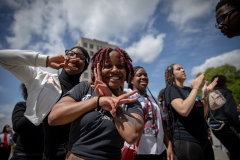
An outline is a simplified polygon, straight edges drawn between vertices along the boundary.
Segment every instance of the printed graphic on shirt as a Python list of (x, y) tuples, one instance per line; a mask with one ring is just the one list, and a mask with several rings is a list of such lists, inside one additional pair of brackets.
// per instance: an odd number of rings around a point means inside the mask
[[(113, 118), (108, 111), (104, 110), (100, 107), (96, 108), (95, 111), (97, 111), (101, 114), (101, 118), (104, 119), (108, 120), (113, 121)], [(92, 95), (88, 94), (86, 95), (82, 98), (82, 101), (89, 99), (93, 98), (92, 97)]]
[(200, 98), (197, 96), (195, 100), (195, 106), (198, 107), (203, 107), (203, 103), (202, 103)]

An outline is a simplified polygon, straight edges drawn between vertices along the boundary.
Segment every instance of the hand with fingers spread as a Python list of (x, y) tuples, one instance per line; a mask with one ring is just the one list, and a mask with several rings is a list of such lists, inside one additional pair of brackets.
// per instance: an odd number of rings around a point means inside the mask
[(208, 93), (212, 91), (217, 84), (218, 78), (215, 78), (212, 82), (212, 83), (208, 85), (208, 81), (206, 81), (202, 89), (203, 97), (205, 97), (209, 94)]
[(116, 109), (121, 105), (127, 103), (129, 103), (137, 101), (138, 100), (137, 96), (136, 98), (129, 98), (129, 97), (137, 92), (138, 91), (134, 91), (124, 94), (120, 95), (122, 96), (116, 97), (112, 97), (104, 96), (99, 98), (99, 106), (100, 106), (105, 110), (109, 111), (112, 115), (114, 118), (116, 115)]
[(204, 73), (200, 74), (196, 79), (194, 79), (192, 83), (193, 89), (199, 89), (203, 81), (204, 77)]
[(57, 55), (55, 56), (48, 56), (47, 58), (46, 67), (50, 67), (54, 69), (59, 69), (64, 67), (65, 65), (65, 57), (62, 55)]
[(68, 69), (74, 71), (78, 70), (78, 66), (82, 65), (81, 64), (80, 59), (78, 58), (70, 58), (67, 56), (65, 56), (64, 67), (66, 69)]
[(107, 85), (103, 82), (102, 81), (102, 77), (101, 72), (100, 65), (98, 62), (97, 67), (98, 68), (94, 68), (95, 81), (93, 86), (92, 84), (91, 86), (98, 95), (105, 96), (113, 96), (112, 92), (111, 91)]

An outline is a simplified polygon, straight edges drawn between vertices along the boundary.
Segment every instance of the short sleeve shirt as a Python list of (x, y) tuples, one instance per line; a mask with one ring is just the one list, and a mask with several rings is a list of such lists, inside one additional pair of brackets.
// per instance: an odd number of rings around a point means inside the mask
[(199, 144), (206, 142), (207, 138), (207, 125), (204, 116), (203, 103), (196, 97), (195, 103), (189, 115), (185, 117), (177, 113), (171, 105), (171, 102), (173, 99), (180, 98), (184, 100), (187, 98), (191, 91), (191, 87), (187, 87), (181, 88), (175, 85), (168, 85), (166, 88), (165, 92), (165, 96), (166, 104), (167, 106), (171, 107), (174, 118), (173, 129), (174, 127), (173, 137), (174, 139), (192, 141), (192, 142), (201, 143)]
[[(116, 159), (121, 160), (121, 149), (123, 146), (124, 141), (116, 129), (115, 124), (113, 118), (109, 112), (99, 107), (89, 111), (74, 121), (72, 122), (70, 131), (69, 144), (69, 151), (85, 159)], [(88, 82), (82, 82), (77, 85), (65, 95), (71, 97), (77, 102), (86, 100), (91, 98), (97, 96), (97, 95), (91, 87)], [(143, 117), (143, 113), (140, 102), (136, 101), (136, 102), (126, 104), (128, 113), (137, 113)]]

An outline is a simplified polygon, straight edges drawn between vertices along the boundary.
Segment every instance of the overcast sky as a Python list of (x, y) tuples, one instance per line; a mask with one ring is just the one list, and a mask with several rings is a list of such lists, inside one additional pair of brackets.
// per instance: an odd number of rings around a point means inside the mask
[[(150, 80), (149, 87), (152, 93), (157, 97), (160, 90), (165, 87), (164, 76), (164, 72), (167, 66), (173, 63), (178, 63), (186, 69), (187, 78), (185, 85), (190, 86), (197, 73), (204, 72), (207, 67), (216, 67), (228, 63), (240, 69), (240, 37), (236, 37), (229, 39), (221, 34), (221, 32), (214, 27), (215, 23), (215, 6), (219, 0), (120, 0), (56, 0), (52, 1), (42, 0), (20, 0), (0, 0), (0, 49), (25, 49), (37, 51), (43, 54), (55, 54), (64, 53), (64, 50), (70, 48), (77, 42), (80, 37), (102, 40), (117, 45), (127, 51), (133, 60), (133, 66), (141, 65), (147, 70)], [(0, 67), (0, 130), (6, 123), (11, 125), (11, 115), (13, 108), (17, 102), (24, 100), (21, 96), (19, 87), (20, 81), (13, 76), (7, 71)]]

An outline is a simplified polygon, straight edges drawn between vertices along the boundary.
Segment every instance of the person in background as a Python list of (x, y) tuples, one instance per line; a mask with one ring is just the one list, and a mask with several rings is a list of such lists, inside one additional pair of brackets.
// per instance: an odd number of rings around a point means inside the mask
[[(143, 130), (143, 114), (141, 105), (136, 98), (128, 99), (134, 92), (123, 94), (122, 86), (124, 85), (124, 81), (129, 82), (129, 76), (133, 76), (133, 68), (131, 62), (132, 61), (128, 54), (123, 50), (119, 48), (114, 49), (106, 47), (97, 51), (92, 58), (92, 65), (91, 69), (93, 74), (96, 67), (98, 72), (92, 75), (92, 81), (95, 86), (93, 90), (90, 83), (86, 81), (82, 82), (77, 85), (60, 99), (60, 100), (53, 108), (48, 118), (49, 125), (63, 125), (71, 122), (71, 126), (69, 140), (67, 160), (78, 159), (98, 159), (121, 160), (121, 150), (125, 140), (129, 143), (135, 143), (142, 134)], [(98, 89), (102, 84), (94, 83), (99, 79), (95, 77), (99, 74), (102, 77), (102, 81), (108, 91), (103, 94), (99, 94)], [(124, 108), (128, 108), (125, 112)]]
[(225, 97), (226, 101), (226, 103), (221, 107), (215, 110), (210, 110), (212, 116), (210, 116), (210, 125), (212, 129), (213, 134), (219, 139), (222, 144), (226, 147), (230, 154), (230, 160), (233, 160), (240, 159), (240, 136), (239, 138), (240, 130), (240, 124), (236, 108), (236, 103), (233, 97), (232, 92), (232, 91), (227, 88), (227, 80), (226, 76), (222, 75), (213, 75), (212, 80), (216, 78), (218, 78), (218, 80), (217, 84), (214, 88), (214, 90), (216, 90), (220, 91), (223, 96)]
[(222, 33), (229, 38), (235, 37), (236, 36), (240, 36), (240, 1), (238, 0), (220, 0), (216, 7), (216, 22), (215, 27), (221, 30)]
[[(209, 86), (207, 81), (202, 88), (202, 92), (203, 96), (202, 100), (197, 97), (198, 92), (201, 86), (202, 82), (204, 78), (204, 74), (199, 75), (192, 83), (192, 88), (184, 86), (184, 82), (187, 77), (184, 69), (178, 64), (170, 64), (165, 71), (165, 79), (166, 85), (165, 92), (164, 96), (165, 96), (166, 105), (169, 111), (169, 115), (168, 126), (169, 134), (171, 138), (175, 155), (174, 158), (181, 160), (193, 160), (214, 159), (213, 149), (212, 149), (211, 144), (208, 138), (208, 130), (206, 120), (207, 115), (208, 111), (208, 104), (205, 97), (216, 85), (217, 77)], [(211, 150), (209, 153), (209, 147)], [(208, 155), (205, 154), (208, 153)]]
[[(143, 133), (137, 145), (137, 154), (135, 160), (143, 160), (147, 159), (156, 160), (167, 160), (165, 159), (173, 160), (173, 154), (172, 145), (170, 140), (168, 136), (167, 130), (162, 121), (162, 116), (163, 112), (159, 103), (152, 95), (150, 91), (147, 87), (149, 80), (148, 75), (146, 71), (143, 67), (139, 66), (134, 66), (134, 75), (131, 79), (131, 83), (128, 85), (130, 89), (125, 89), (125, 91), (129, 92), (133, 90), (137, 90), (137, 93), (136, 93), (130, 97), (137, 97), (142, 106), (144, 114), (144, 121), (145, 125)], [(147, 89), (148, 90), (151, 95), (147, 94)], [(125, 146), (130, 144), (125, 143)]]
[(18, 136), (16, 140), (16, 145), (11, 160), (25, 159), (30, 160), (42, 160), (43, 151), (44, 145), (44, 138), (43, 127), (42, 122), (40, 125), (36, 126), (27, 119), (24, 115), (27, 105), (26, 107), (26, 102), (28, 95), (27, 90), (24, 84), (22, 82), (21, 87), (22, 95), (25, 101), (19, 102), (16, 104), (12, 113), (12, 118), (13, 128), (15, 132)]
[(9, 125), (5, 125), (3, 128), (2, 133), (0, 135), (0, 159), (3, 160), (8, 160), (11, 152), (11, 147), (14, 143), (13, 138), (13, 134), (12, 129)]
[[(68, 50), (65, 51), (65, 56), (61, 55), (49, 56), (41, 54), (40, 53), (28, 50), (0, 50), (0, 65), (11, 73), (23, 83), (24, 83), (28, 91), (28, 97), (26, 103), (27, 106), (24, 115), (26, 117), (35, 125), (40, 125), (43, 121), (44, 135), (44, 150), (43, 159), (58, 160), (64, 160), (66, 156), (66, 147), (68, 139), (70, 124), (63, 125), (59, 126), (49, 126), (47, 120), (48, 115), (51, 110), (53, 106), (61, 97), (64, 94), (71, 89), (77, 84), (79, 83), (79, 79), (81, 75), (87, 68), (90, 61), (90, 57), (86, 50), (80, 46), (76, 46)], [(47, 71), (43, 71), (40, 67), (50, 67), (54, 69), (58, 69), (63, 68), (60, 74), (53, 74)]]
[(158, 101), (160, 102), (163, 112), (162, 120), (164, 125), (167, 127), (167, 123), (168, 113), (165, 102), (164, 94), (165, 90), (165, 88), (161, 90), (160, 91), (158, 97)]

